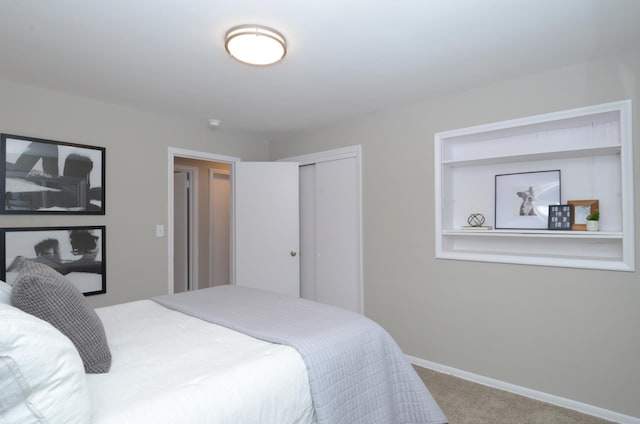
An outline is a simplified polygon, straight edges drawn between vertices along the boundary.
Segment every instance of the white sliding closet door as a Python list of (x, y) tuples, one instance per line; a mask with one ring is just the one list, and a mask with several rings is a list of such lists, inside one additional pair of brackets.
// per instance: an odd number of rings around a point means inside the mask
[(299, 167), (300, 185), (300, 248), (301, 252), (300, 259), (300, 297), (307, 299), (316, 300), (316, 190), (316, 184), (315, 180), (316, 170), (316, 164), (304, 165)]
[(360, 257), (360, 209), (358, 164), (356, 158), (351, 157), (342, 159), (328, 160), (300, 167), (301, 189), (301, 252), (301, 296), (357, 312), (361, 312)]

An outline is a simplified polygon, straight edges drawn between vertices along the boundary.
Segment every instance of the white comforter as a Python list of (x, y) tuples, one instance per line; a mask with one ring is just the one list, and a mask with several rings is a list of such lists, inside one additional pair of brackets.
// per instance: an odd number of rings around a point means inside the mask
[(96, 309), (103, 322), (112, 354), (112, 367), (110, 373), (87, 375), (93, 410), (93, 421), (97, 424), (128, 423), (265, 423), (313, 423), (313, 410), (305, 365), (297, 351), (289, 347), (262, 341), (211, 323), (170, 310), (150, 300), (144, 300)]

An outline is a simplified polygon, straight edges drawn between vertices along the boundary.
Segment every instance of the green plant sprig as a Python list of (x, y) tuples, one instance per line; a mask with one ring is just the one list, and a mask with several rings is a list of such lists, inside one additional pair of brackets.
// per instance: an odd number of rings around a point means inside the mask
[(595, 221), (599, 221), (600, 213), (598, 209), (596, 209), (586, 217), (586, 220)]

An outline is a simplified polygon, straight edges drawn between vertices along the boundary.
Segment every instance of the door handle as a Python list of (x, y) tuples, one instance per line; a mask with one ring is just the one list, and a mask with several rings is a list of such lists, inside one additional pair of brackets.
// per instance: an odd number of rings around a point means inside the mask
[(290, 254), (293, 258), (294, 257), (297, 255), (297, 252), (295, 251), (291, 251)]

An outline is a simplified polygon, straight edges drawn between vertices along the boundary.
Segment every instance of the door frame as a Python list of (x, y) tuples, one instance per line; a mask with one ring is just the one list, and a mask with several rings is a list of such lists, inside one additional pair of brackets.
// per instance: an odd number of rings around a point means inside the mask
[(357, 216), (359, 221), (358, 229), (359, 243), (359, 278), (358, 287), (360, 295), (359, 303), (361, 313), (365, 314), (364, 305), (364, 301), (363, 246), (363, 235), (362, 202), (362, 161), (361, 157), (362, 149), (361, 145), (354, 145), (341, 148), (333, 149), (314, 153), (280, 159), (277, 161), (289, 161), (298, 162), (300, 166), (315, 164), (317, 163), (342, 159), (355, 158), (358, 170), (356, 174), (357, 182), (358, 212)]
[(199, 204), (198, 199), (198, 168), (190, 166), (174, 164), (174, 172), (184, 172), (188, 174), (189, 187), (188, 208), (189, 206), (188, 223), (188, 236), (189, 254), (188, 258), (189, 280), (187, 283), (187, 290), (198, 289), (198, 255), (194, 253), (198, 251), (198, 224), (197, 213)]
[[(174, 263), (173, 259), (174, 251), (174, 228), (173, 223), (174, 215), (173, 211), (174, 203), (174, 193), (173, 176), (175, 168), (174, 161), (176, 157), (192, 159), (213, 162), (231, 163), (233, 169), (233, 163), (240, 161), (239, 157), (228, 156), (186, 149), (172, 147), (168, 147), (168, 165), (167, 188), (168, 192), (167, 217), (167, 262), (168, 266), (167, 285), (167, 294), (174, 294), (173, 283)], [(231, 252), (233, 253), (233, 247)]]

